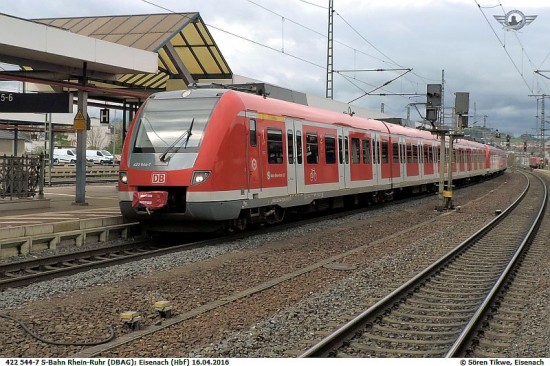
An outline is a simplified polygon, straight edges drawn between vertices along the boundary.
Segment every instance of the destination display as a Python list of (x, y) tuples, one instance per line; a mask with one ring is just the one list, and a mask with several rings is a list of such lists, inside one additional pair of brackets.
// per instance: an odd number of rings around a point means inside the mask
[(22, 93), (0, 92), (0, 113), (72, 113), (73, 99), (71, 93)]

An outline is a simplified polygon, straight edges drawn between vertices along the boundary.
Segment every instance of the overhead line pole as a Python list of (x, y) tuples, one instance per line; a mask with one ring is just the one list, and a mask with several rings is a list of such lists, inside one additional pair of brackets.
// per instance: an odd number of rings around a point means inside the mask
[(545, 142), (545, 122), (546, 124), (545, 117), (545, 99), (550, 96), (550, 95), (544, 94), (532, 94), (527, 96), (536, 97), (537, 99), (537, 106), (538, 104), (538, 100), (540, 96), (541, 102), (540, 123), (540, 128), (541, 148), (541, 155), (543, 159), (546, 159)]
[(334, 74), (333, 65), (333, 28), (334, 13), (333, 4), (333, 0), (329, 0), (328, 15), (328, 34), (327, 57), (327, 68), (326, 91), (326, 99), (333, 99), (333, 72)]

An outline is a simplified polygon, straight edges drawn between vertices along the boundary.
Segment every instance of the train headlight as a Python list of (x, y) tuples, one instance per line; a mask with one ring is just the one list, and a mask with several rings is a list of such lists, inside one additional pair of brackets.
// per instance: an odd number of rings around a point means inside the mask
[(119, 174), (119, 178), (120, 182), (124, 183), (122, 184), (127, 184), (128, 180), (127, 176), (127, 172), (123, 171), (120, 171)]
[(209, 171), (197, 171), (193, 172), (192, 180), (191, 184), (194, 185), (200, 184), (202, 183), (210, 176), (211, 172)]

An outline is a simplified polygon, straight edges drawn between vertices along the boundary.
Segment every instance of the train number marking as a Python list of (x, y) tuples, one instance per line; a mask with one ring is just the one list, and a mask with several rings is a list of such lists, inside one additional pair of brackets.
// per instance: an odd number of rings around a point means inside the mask
[(152, 184), (162, 184), (166, 183), (166, 173), (160, 172), (162, 173), (152, 173), (151, 180)]

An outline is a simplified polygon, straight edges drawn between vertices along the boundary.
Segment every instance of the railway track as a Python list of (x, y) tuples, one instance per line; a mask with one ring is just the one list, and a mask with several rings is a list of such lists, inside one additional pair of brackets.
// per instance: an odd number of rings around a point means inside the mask
[[(467, 354), (472, 340), (477, 334), (481, 321), (489, 311), (492, 303), (536, 231), (544, 212), (546, 201), (546, 186), (540, 178), (531, 179), (521, 196), (513, 204), (490, 223), (445, 256), (380, 301), (303, 353), (300, 357), (451, 357)], [(539, 197), (544, 197), (543, 203)]]
[(0, 266), (0, 290), (28, 285), (34, 283), (93, 269), (106, 267), (119, 264), (192, 248), (202, 245), (207, 245), (209, 241), (204, 241), (173, 245), (169, 243), (160, 244), (155, 241), (146, 240), (137, 242), (99, 248), (72, 253), (13, 263)]
[[(104, 268), (109, 266), (200, 247), (210, 245), (215, 245), (221, 242), (238, 239), (249, 235), (254, 229), (249, 231), (233, 233), (225, 236), (220, 235), (203, 240), (196, 240), (190, 237), (182, 244), (181, 238), (171, 238), (163, 237), (159, 240), (142, 240), (135, 242), (103, 247), (97, 249), (85, 250), (68, 254), (55, 255), (43, 258), (25, 261), (20, 261), (0, 266), (0, 290), (23, 286), (97, 268)], [(261, 229), (265, 232), (270, 230), (275, 231), (281, 231), (321, 220), (329, 220), (349, 216), (372, 209), (372, 207), (360, 207), (360, 208), (332, 213), (321, 212), (306, 218), (298, 217), (291, 221)], [(424, 195), (419, 195), (386, 203), (386, 205), (398, 205), (419, 199)]]

